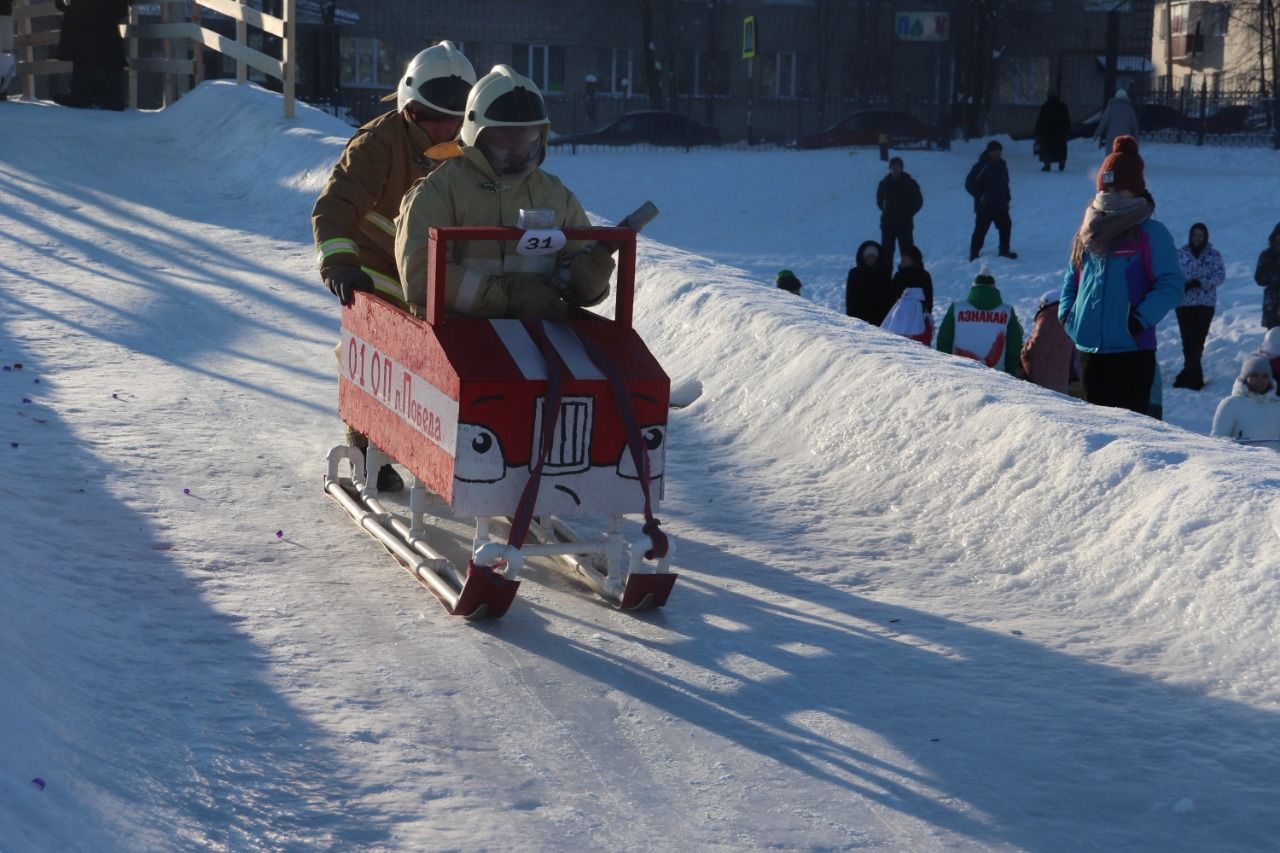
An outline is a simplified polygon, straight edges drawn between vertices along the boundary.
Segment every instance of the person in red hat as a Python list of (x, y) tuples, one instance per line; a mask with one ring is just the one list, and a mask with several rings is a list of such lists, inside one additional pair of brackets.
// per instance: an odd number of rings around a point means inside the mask
[(1087, 208), (1073, 241), (1069, 267), (1065, 275), (1058, 314), (1066, 331), (1080, 353), (1085, 399), (1092, 403), (1147, 413), (1156, 368), (1156, 325), (1182, 301), (1184, 281), (1172, 235), (1162, 224), (1151, 218), (1152, 206), (1147, 197), (1143, 162), (1135, 137), (1119, 136), (1097, 175), (1097, 193)]

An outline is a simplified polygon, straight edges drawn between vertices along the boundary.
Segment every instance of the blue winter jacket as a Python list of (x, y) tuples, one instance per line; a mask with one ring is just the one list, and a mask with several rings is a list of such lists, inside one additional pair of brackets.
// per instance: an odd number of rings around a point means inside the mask
[[(1080, 351), (1094, 353), (1110, 353), (1156, 349), (1155, 327), (1183, 298), (1184, 280), (1171, 234), (1161, 223), (1148, 218), (1136, 231), (1136, 235), (1118, 239), (1103, 258), (1085, 252), (1080, 271), (1069, 265), (1062, 287), (1059, 315), (1065, 329)], [(1136, 337), (1127, 328), (1130, 311), (1134, 309), (1143, 329)]]

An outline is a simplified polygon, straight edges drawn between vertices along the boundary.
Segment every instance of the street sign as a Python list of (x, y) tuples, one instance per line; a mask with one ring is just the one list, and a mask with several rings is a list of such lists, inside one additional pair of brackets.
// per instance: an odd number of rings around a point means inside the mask
[(756, 22), (754, 16), (745, 16), (743, 23), (743, 34), (742, 59), (753, 59), (756, 55), (757, 36), (756, 29)]
[(950, 26), (949, 13), (945, 12), (927, 11), (929, 12), (900, 12), (895, 16), (895, 33), (900, 41), (933, 42), (942, 42), (950, 40)]

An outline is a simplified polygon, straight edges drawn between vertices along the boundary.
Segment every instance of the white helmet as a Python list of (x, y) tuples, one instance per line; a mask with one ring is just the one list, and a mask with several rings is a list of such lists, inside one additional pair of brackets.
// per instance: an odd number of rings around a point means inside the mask
[(534, 83), (507, 65), (497, 65), (472, 87), (466, 106), (460, 137), (464, 145), (475, 147), (481, 130), (490, 127), (544, 126), (543, 140), (544, 147), (549, 129), (549, 121), (542, 95)]
[(398, 110), (403, 110), (410, 101), (451, 116), (462, 116), (470, 88), (476, 81), (475, 71), (471, 63), (452, 42), (446, 40), (420, 52), (410, 61), (400, 81), (396, 95)]

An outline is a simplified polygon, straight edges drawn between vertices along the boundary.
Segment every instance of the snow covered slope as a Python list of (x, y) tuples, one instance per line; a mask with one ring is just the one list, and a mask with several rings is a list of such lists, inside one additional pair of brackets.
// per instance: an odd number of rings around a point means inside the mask
[[(0, 488), (0, 849), (512, 849), (1267, 850), (1280, 835), (1280, 683), (1277, 679), (1280, 456), (1201, 436), (1243, 350), (1256, 347), (1258, 291), (1247, 278), (1274, 214), (1276, 153), (1145, 147), (1148, 180), (1175, 238), (1203, 219), (1229, 264), (1208, 356), (1210, 395), (1166, 389), (1167, 423), (1089, 407), (872, 329), (837, 312), (848, 254), (874, 227), (870, 197), (883, 166), (862, 152), (555, 153), (549, 163), (600, 217), (618, 217), (649, 196), (664, 210), (642, 243), (636, 315), (642, 334), (676, 380), (697, 376), (706, 392), (672, 416), (664, 526), (677, 537), (680, 580), (666, 610), (637, 617), (612, 612), (549, 571), (531, 569), (513, 610), (498, 624), (454, 621), (320, 492), (321, 457), (337, 439), (332, 352), (339, 309), (315, 276), (307, 214), (349, 129), (311, 109), (286, 122), (273, 94), (208, 83), (163, 113), (89, 113), (18, 101), (0, 104), (7, 140), (0, 153), (0, 447), (9, 461)], [(1060, 277), (1066, 242), (1089, 195), (1096, 151), (1073, 147), (1070, 171), (1045, 175), (1011, 146), (1018, 262), (992, 263), (999, 285), (1029, 325), (1036, 296)], [(982, 142), (906, 156), (927, 197), (916, 232), (937, 282), (939, 315), (978, 270), (963, 259), (970, 218), (960, 181)], [(806, 300), (762, 287), (782, 265), (801, 274)], [(1160, 336), (1165, 377), (1177, 371), (1172, 317)]]

